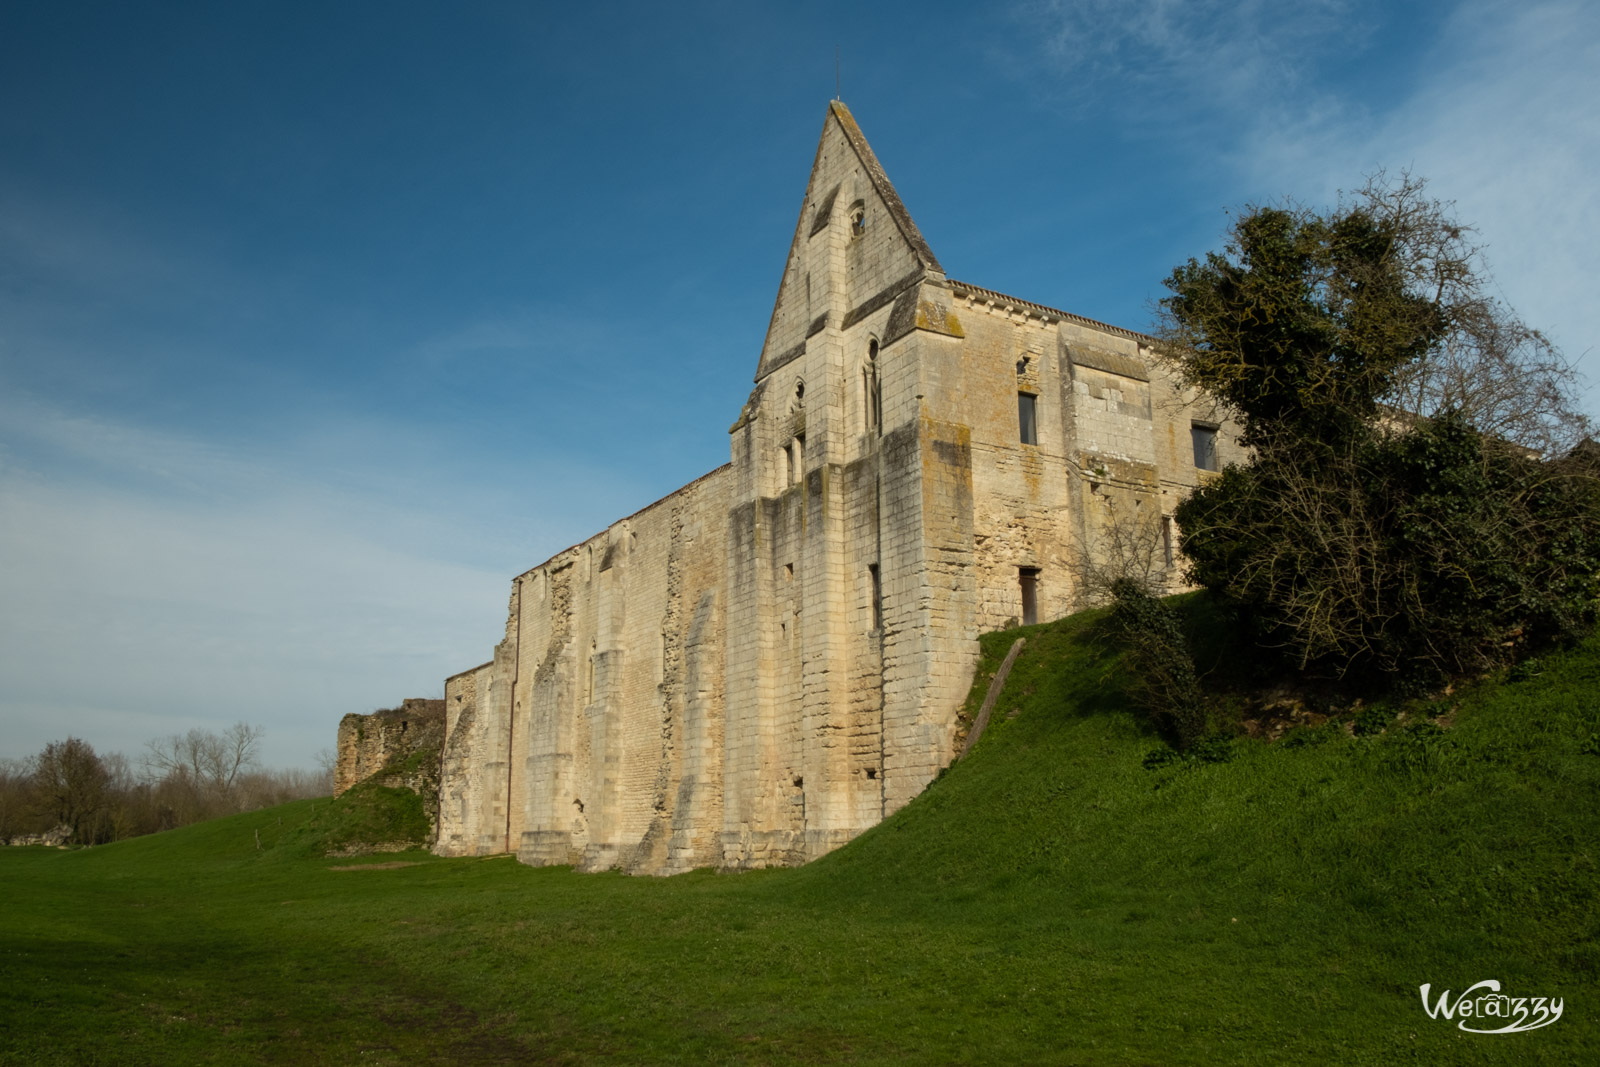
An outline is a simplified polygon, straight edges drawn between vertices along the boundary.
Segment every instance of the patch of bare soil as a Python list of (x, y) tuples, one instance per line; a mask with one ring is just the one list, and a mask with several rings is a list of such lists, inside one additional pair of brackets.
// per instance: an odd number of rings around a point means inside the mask
[(334, 871), (351, 871), (386, 870), (421, 865), (417, 862), (409, 861), (392, 861), (381, 863), (332, 866), (327, 869)]

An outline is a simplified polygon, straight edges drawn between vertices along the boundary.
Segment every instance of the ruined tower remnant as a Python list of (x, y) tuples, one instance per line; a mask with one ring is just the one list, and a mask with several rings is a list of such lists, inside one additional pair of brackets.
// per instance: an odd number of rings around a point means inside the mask
[[(438, 751), (443, 742), (444, 704), (443, 700), (405, 699), (399, 708), (382, 709), (370, 714), (347, 714), (340, 722), (336, 745), (334, 795), (338, 796), (356, 784), (380, 772), (406, 764), (413, 755)], [(436, 779), (436, 769), (429, 767), (405, 770)], [(418, 791), (424, 791), (412, 782), (395, 782)]]
[(981, 631), (1061, 616), (1072, 608), (1080, 561), (1108, 551), (1105, 532), (1115, 521), (1159, 531), (1156, 552), (1170, 552), (1172, 506), (1236, 448), (1211, 402), (1188, 397), (1152, 363), (1149, 337), (946, 277), (845, 105), (830, 103), (749, 398), (730, 427), (731, 462), (513, 579), (504, 638), (488, 663), (448, 678), (436, 852), (449, 856), (513, 852), (524, 862), (655, 873), (800, 863), (834, 849), (912, 800), (950, 760)]

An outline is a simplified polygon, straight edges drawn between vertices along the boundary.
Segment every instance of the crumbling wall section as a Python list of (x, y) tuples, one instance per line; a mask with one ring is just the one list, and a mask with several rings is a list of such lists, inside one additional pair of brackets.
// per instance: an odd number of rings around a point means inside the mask
[(441, 767), (441, 750), (445, 741), (446, 713), (444, 700), (410, 698), (394, 709), (382, 709), (370, 714), (347, 714), (338, 727), (335, 773), (335, 797), (362, 782), (370, 780), (387, 787), (409, 789), (421, 795), (432, 833), (437, 833)]
[[(445, 701), (437, 699), (405, 699), (398, 708), (379, 710), (370, 714), (348, 714), (340, 721), (337, 738), (334, 795), (338, 796), (356, 784), (393, 765), (414, 762), (411, 758), (422, 752), (438, 753), (443, 741), (445, 721)], [(437, 768), (424, 772), (409, 766), (400, 776), (404, 780), (395, 782), (414, 789), (425, 777), (437, 782)]]

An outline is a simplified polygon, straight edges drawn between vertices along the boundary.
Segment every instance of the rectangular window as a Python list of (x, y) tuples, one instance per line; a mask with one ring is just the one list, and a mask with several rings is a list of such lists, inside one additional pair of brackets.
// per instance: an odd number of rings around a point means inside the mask
[(1019, 426), (1021, 443), (1029, 445), (1037, 445), (1036, 395), (1018, 392), (1019, 412)]
[(870, 585), (871, 605), (871, 626), (874, 631), (882, 630), (882, 596), (880, 572), (878, 564), (870, 564), (868, 568)]
[(1191, 429), (1195, 466), (1201, 470), (1216, 471), (1220, 469), (1217, 452), (1217, 441), (1218, 427), (1199, 423), (1193, 423)]
[(1022, 625), (1032, 625), (1038, 623), (1037, 600), (1037, 586), (1040, 569), (1033, 567), (1020, 567), (1019, 572), (1022, 606)]

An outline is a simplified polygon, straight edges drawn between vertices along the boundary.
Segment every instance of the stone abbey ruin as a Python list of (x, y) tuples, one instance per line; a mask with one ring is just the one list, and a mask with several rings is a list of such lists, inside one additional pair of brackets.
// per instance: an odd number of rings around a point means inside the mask
[[(1137, 517), (1137, 528), (1156, 532), (1150, 551), (1170, 564), (1173, 506), (1206, 474), (1234, 457), (1233, 437), (1211, 402), (1184, 394), (1153, 359), (1152, 339), (1138, 333), (950, 279), (906, 210), (845, 105), (830, 104), (755, 375), (754, 389), (730, 427), (731, 462), (514, 578), (504, 636), (489, 661), (446, 680), (434, 850), (443, 856), (514, 853), (524, 862), (661, 874), (799, 864), (833, 850), (911, 801), (953, 757), (978, 652), (977, 635), (1069, 613), (1085, 563), (1117, 551), (1114, 530)], [(403, 737), (395, 717), (340, 728), (342, 775), (348, 748), (373, 737)], [(377, 768), (383, 752), (349, 752), (349, 764)]]

